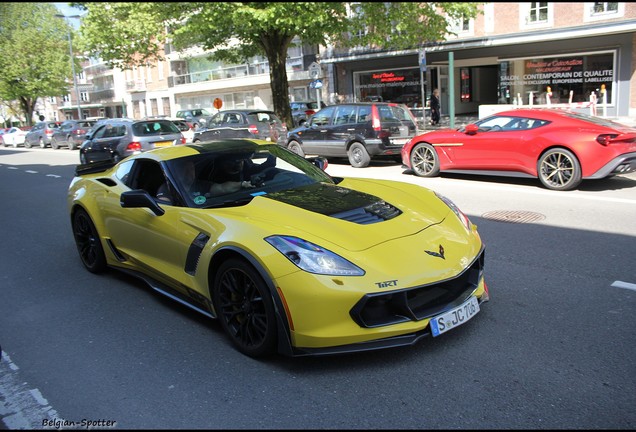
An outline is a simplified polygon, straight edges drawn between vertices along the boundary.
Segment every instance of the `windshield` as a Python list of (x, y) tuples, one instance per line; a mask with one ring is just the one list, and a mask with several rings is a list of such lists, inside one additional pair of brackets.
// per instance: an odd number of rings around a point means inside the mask
[(333, 184), (333, 179), (314, 164), (278, 145), (258, 146), (251, 149), (240, 146), (236, 149), (226, 148), (222, 151), (204, 152), (191, 156), (166, 161), (168, 174), (187, 206), (197, 208), (210, 208), (246, 204), (256, 196), (266, 196), (270, 193), (297, 189), (321, 182)]

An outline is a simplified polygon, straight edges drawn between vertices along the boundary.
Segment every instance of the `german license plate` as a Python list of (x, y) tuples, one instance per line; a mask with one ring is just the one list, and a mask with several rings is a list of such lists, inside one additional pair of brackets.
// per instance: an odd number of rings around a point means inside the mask
[(171, 141), (164, 141), (160, 142), (157, 142), (153, 145), (156, 147), (163, 147), (170, 146), (174, 143)]
[(438, 336), (468, 321), (480, 311), (479, 304), (476, 297), (473, 296), (459, 306), (438, 316), (431, 319), (430, 323), (431, 331), (433, 336)]

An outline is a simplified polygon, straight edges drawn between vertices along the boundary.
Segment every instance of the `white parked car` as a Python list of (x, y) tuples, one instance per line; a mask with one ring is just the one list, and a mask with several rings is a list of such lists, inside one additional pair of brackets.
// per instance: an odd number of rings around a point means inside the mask
[(0, 136), (0, 139), (5, 147), (14, 146), (12, 147), (17, 147), (24, 144), (25, 140), (25, 136), (30, 128), (24, 128), (27, 130), (24, 130), (18, 127), (11, 127), (7, 132)]

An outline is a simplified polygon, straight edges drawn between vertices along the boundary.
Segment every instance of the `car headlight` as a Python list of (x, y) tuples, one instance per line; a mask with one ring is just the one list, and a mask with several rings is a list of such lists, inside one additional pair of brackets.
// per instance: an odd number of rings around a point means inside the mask
[(328, 275), (349, 276), (361, 276), (366, 273), (361, 269), (347, 260), (332, 252), (300, 238), (288, 236), (271, 236), (264, 239), (292, 262), (301, 269), (311, 273)]
[(435, 195), (441, 200), (453, 211), (463, 224), (466, 228), (466, 229), (470, 231), (471, 223), (469, 219), (451, 200), (444, 196), (436, 192)]

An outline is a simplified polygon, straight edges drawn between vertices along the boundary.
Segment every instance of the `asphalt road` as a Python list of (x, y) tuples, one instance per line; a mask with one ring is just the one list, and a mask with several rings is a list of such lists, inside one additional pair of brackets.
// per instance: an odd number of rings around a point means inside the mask
[(492, 298), (471, 321), (437, 338), (431, 338), (411, 347), (332, 357), (291, 359), (278, 356), (261, 362), (243, 356), (231, 347), (218, 324), (158, 295), (142, 283), (114, 271), (98, 277), (83, 269), (75, 248), (66, 211), (66, 191), (78, 159), (76, 150), (0, 149), (0, 217), (2, 221), (0, 272), (0, 415), (6, 427), (13, 429), (67, 428), (108, 427), (135, 429), (636, 429), (636, 265), (636, 175), (583, 184), (577, 191), (557, 192), (542, 189), (537, 181), (448, 175), (426, 180), (405, 173), (398, 164), (374, 163), (371, 168), (355, 169), (333, 160), (326, 171), (333, 175), (392, 178), (433, 188), (455, 201), (475, 222), (486, 245), (486, 277)]

